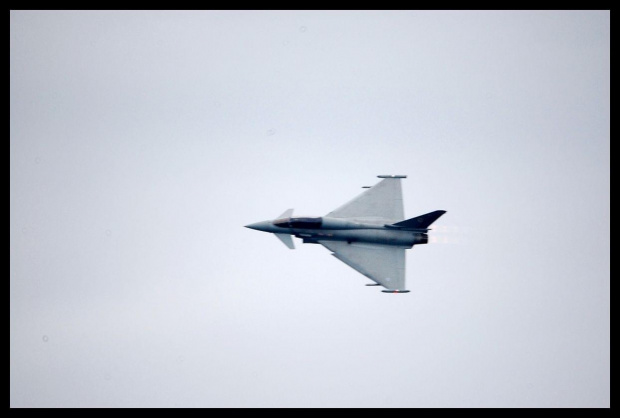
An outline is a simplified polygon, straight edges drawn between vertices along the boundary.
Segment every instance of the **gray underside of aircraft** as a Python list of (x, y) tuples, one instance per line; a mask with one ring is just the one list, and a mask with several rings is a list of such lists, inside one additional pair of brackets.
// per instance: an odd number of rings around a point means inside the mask
[(254, 223), (245, 226), (252, 229), (273, 233), (290, 249), (295, 249), (292, 236), (302, 239), (303, 243), (323, 245), (338, 259), (370, 279), (377, 285), (385, 287), (385, 293), (407, 293), (405, 285), (405, 251), (416, 245), (426, 244), (428, 240), (428, 227), (446, 212), (439, 210), (409, 219), (404, 219), (401, 179), (407, 177), (403, 175), (380, 175), (381, 181), (358, 196), (322, 217), (292, 217), (293, 209), (289, 209), (274, 220)]

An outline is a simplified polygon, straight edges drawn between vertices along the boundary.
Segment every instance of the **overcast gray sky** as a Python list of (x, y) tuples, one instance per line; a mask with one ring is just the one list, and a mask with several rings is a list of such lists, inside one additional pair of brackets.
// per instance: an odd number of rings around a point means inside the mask
[[(109, 407), (610, 407), (610, 11), (218, 11), (214, 12), (12, 11), (10, 15), (10, 403), (12, 407), (104, 406)], [(244, 228), (244, 224), (270, 219), (292, 207), (296, 214), (322, 216), (377, 182), (377, 174), (404, 174), (403, 195), (407, 218), (438, 209), (448, 211), (435, 225), (432, 242), (407, 252), (407, 295), (391, 295), (363, 285), (369, 281), (316, 245), (300, 245), (292, 252), (273, 236)]]

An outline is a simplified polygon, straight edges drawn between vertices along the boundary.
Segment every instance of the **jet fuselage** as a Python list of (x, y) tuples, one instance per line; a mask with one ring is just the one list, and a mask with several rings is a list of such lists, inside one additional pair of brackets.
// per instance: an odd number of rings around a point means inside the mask
[(414, 245), (425, 244), (429, 241), (425, 230), (403, 230), (395, 228), (386, 227), (383, 222), (379, 223), (368, 220), (354, 220), (323, 217), (319, 218), (297, 217), (295, 218), (288, 218), (259, 222), (246, 226), (252, 229), (279, 234), (289, 234), (301, 239), (306, 243), (320, 243), (317, 241), (340, 241), (389, 245), (410, 248)]

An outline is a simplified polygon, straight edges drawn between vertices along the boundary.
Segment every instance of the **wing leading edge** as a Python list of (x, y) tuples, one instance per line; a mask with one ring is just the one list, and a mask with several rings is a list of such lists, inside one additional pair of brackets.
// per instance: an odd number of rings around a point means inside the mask
[(332, 252), (335, 257), (367, 277), (389, 290), (405, 290), (405, 248), (390, 246), (370, 244), (354, 243), (349, 244), (345, 242), (331, 241), (320, 241), (318, 242)]
[(335, 218), (363, 218), (372, 217), (383, 218), (389, 223), (400, 221), (404, 219), (403, 201), (402, 196), (401, 179), (405, 176), (379, 176), (382, 180), (375, 185), (348, 202), (329, 213), (325, 216)]

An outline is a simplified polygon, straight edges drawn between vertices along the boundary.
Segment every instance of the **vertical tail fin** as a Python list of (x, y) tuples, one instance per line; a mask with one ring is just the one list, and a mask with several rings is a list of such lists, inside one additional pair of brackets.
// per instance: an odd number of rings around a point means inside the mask
[(433, 223), (447, 211), (438, 210), (416, 217), (412, 218), (393, 224), (393, 226), (401, 228), (421, 229), (425, 229)]

